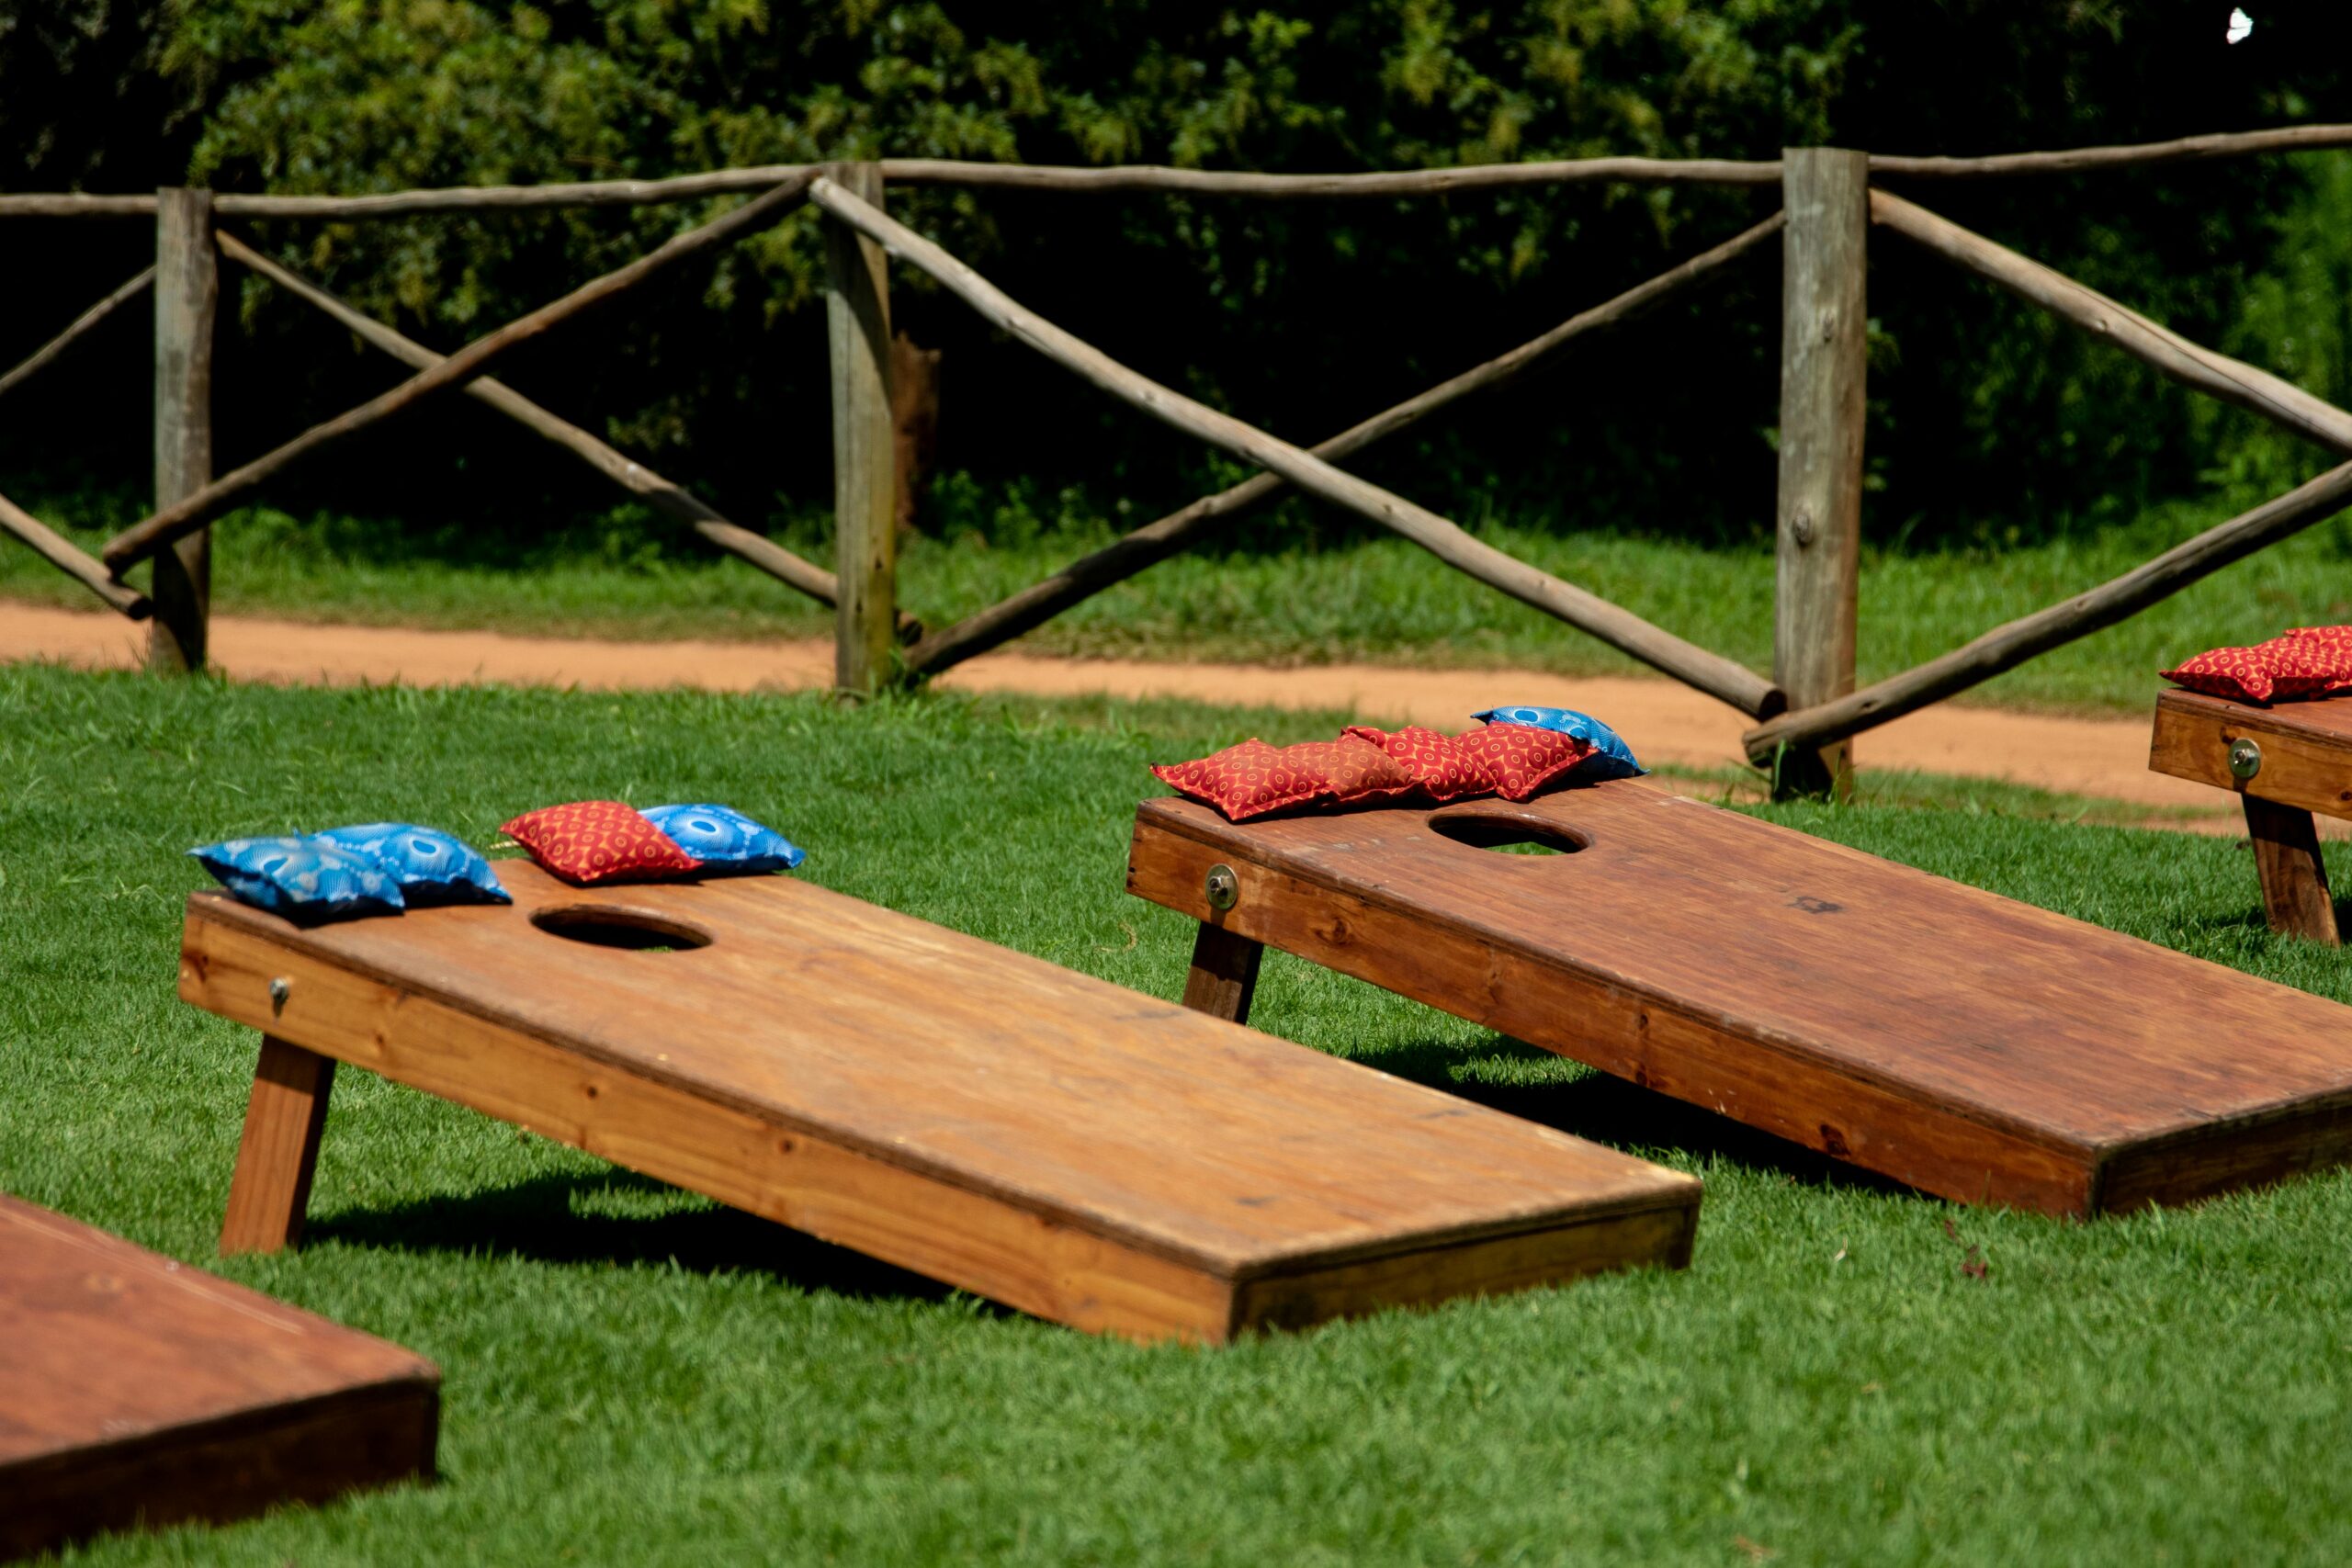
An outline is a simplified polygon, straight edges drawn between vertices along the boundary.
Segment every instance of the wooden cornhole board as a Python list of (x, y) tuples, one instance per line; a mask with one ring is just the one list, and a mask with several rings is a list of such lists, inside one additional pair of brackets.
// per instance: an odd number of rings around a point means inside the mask
[(29, 1555), (108, 1529), (247, 1517), (284, 1502), (318, 1502), (343, 1491), (432, 1474), (437, 1427), (438, 1373), (429, 1362), (399, 1347), (309, 1314), (23, 1201), (0, 1194), (0, 1559)]
[(2180, 690), (2167, 690), (2157, 698), (2149, 768), (2240, 794), (2269, 925), (2275, 931), (2337, 946), (2337, 921), (2317, 840), (2313, 812), (2352, 818), (2352, 696), (2282, 704), (2268, 709)]
[[(285, 1246), (299, 1227), (334, 1061), (362, 1066), (733, 1205), (1040, 1315), (1091, 1330), (1220, 1342), (1241, 1331), (1570, 1278), (1604, 1268), (1687, 1261), (1701, 1190), (1689, 1177), (786, 876), (581, 891), (515, 862), (500, 865), (514, 906), (437, 908), (303, 930), (213, 892), (190, 897), (179, 984), (183, 998), (266, 1032), (222, 1240), (224, 1251)], [(671, 944), (674, 951), (631, 951), (554, 933)]]
[[(2342, 1159), (2352, 1144), (2352, 1009), (1630, 780), (1558, 792), (1522, 807), (1495, 801), (1303, 817), (1236, 826), (1200, 804), (1163, 797), (1140, 807), (1131, 849), (1130, 890), (1203, 921), (1187, 999), (1221, 1016), (1245, 1017), (1262, 943), (1274, 946), (1950, 1199), (2082, 1215), (2190, 1199)], [(1520, 856), (1475, 846), (1510, 838), (1586, 845), (1571, 853)]]

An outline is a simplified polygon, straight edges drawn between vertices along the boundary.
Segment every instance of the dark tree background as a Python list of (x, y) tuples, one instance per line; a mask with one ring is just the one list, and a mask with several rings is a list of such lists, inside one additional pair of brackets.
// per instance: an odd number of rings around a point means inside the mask
[[(453, 0), (175, 0), (162, 6), (29, 0), (0, 12), (0, 181), (16, 189), (135, 190), (187, 179), (227, 190), (326, 191), (667, 174), (729, 164), (887, 154), (1329, 171), (1622, 152), (1751, 157), (1816, 141), (1918, 154), (2020, 151), (2352, 117), (2343, 81), (2352, 12), (2327, 0), (2258, 6), (2254, 38), (2226, 46), (2227, 0), (2019, 6), (1980, 0), (1750, 0), (1710, 8), (1662, 0), (1363, 0), (1240, 10), (1135, 0), (1068, 7), (956, 0), (562, 0), (513, 6)], [(899, 190), (892, 207), (1036, 308), (1142, 369), (1295, 439), (1310, 441), (1533, 333), (1769, 212), (1772, 191), (1595, 187), (1331, 204)], [(1887, 236), (1872, 252), (1871, 535), (1922, 545), (2098, 526), (2199, 487), (2280, 483), (2314, 461)], [(1474, 525), (1486, 516), (1736, 540), (1769, 527), (1777, 380), (1777, 263), (1759, 256), (1733, 281), (1568, 361), (1557, 374), (1368, 459), (1365, 471)], [(759, 524), (807, 513), (830, 494), (818, 246), (806, 216), (537, 347), (502, 376)], [(2209, 343), (2238, 347), (2333, 397), (2345, 397), (2346, 153), (1917, 189), (1910, 194)], [(902, 270), (893, 278), (899, 322), (946, 359), (935, 526), (1010, 529), (1062, 509), (1140, 522), (1223, 474), (1221, 464), (1009, 344)], [(707, 215), (704, 207), (254, 228), (250, 237), (424, 340), (449, 348)], [(412, 547), (498, 553), (611, 507), (613, 494), (459, 399), (313, 466), (271, 501), (368, 514)], [(17, 493), (134, 505), (148, 475), (143, 319), (128, 320), (0, 412), (0, 474)], [(218, 451), (234, 462), (394, 378), (390, 362), (228, 270)], [(11, 222), (0, 358), (30, 349), (149, 254), (147, 224)], [(1346, 533), (1349, 521), (1298, 504), (1288, 527)]]

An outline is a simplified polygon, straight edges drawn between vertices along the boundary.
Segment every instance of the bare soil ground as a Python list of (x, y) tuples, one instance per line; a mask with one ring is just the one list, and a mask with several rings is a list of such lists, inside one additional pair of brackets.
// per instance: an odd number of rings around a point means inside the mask
[[(1052, 659), (1006, 652), (965, 663), (939, 682), (946, 689), (1063, 696), (1177, 697), (1219, 704), (1351, 711), (1371, 721), (1463, 728), (1473, 712), (1500, 703), (1576, 706), (1606, 718), (1650, 764), (1710, 770), (1741, 765), (1742, 715), (1667, 680), (1567, 677), (1521, 671), (1417, 671), (1354, 665), (1287, 668)], [(830, 643), (612, 642), (454, 631), (317, 625), (223, 615), (213, 622), (213, 661), (229, 679), (263, 682), (541, 684), (611, 690), (684, 686), (716, 690), (805, 689), (831, 683)], [(2223, 833), (2240, 830), (2234, 806), (2216, 792), (2147, 771), (2149, 720), (2028, 714), (1942, 705), (1885, 725), (1857, 743), (1861, 766), (1999, 780), (2167, 810), (2162, 824)], [(0, 661), (41, 659), (96, 669), (137, 664), (146, 631), (116, 616), (0, 603)]]

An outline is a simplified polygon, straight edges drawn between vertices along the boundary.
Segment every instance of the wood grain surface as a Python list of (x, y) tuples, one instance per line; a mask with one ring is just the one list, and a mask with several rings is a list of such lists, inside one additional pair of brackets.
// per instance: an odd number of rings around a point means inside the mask
[[(2352, 699), (2290, 703), (2266, 708), (2176, 689), (2159, 694), (2152, 737), (2150, 769), (2233, 791), (2242, 798), (2267, 922), (2272, 930), (2332, 946), (2340, 945), (2340, 931), (2312, 814), (2352, 817)], [(2252, 778), (2239, 779), (2229, 765), (2232, 747), (2243, 739), (2258, 748), (2259, 764)]]
[[(1783, 284), (1776, 550), (1773, 679), (1798, 711), (1846, 695), (1854, 686), (1867, 376), (1867, 248), (1870, 197), (1866, 153), (1839, 148), (1799, 148), (1783, 153)], [(1852, 786), (1851, 748), (1842, 740), (1819, 748), (1792, 748), (1774, 761), (1774, 792), (1782, 796), (1826, 794), (1849, 799)]]
[[(2352, 819), (2352, 697), (2289, 703), (2267, 708), (2181, 690), (2165, 690), (2156, 701), (2149, 769), (2310, 811)], [(2261, 749), (2262, 765), (2252, 780), (2238, 781), (2229, 770), (2230, 744), (2242, 738), (2252, 738)]]
[[(892, 340), (887, 265), (880, 246), (836, 221), (823, 225), (836, 534), (836, 687), (850, 693), (871, 693), (892, 679), (896, 645), (896, 543), (898, 528), (895, 441), (890, 378)], [(876, 164), (835, 165), (834, 175), (844, 188), (880, 211), (885, 186)]]
[[(1218, 925), (1945, 1197), (2081, 1214), (2191, 1197), (2346, 1157), (2352, 1092), (2352, 1009), (1630, 780), (1557, 793), (1520, 807), (1498, 802), (1296, 818), (1236, 827), (1196, 803), (1158, 798), (1141, 806), (1131, 853), (1129, 890), (1199, 919), (1209, 915), (1202, 881), (1217, 863), (1239, 874), (1239, 897)], [(1589, 847), (1564, 856), (1498, 855), (1441, 835), (1431, 823), (1466, 816), (1529, 834), (1585, 834)]]
[(2241, 797), (2268, 926), (2273, 931), (2333, 946), (2340, 945), (2335, 912), (2312, 811), (2281, 805), (2250, 794)]
[(222, 1255), (277, 1251), (300, 1244), (333, 1083), (334, 1060), (264, 1034), (220, 1241)]
[[(629, 1167), (1027, 1310), (1087, 1328), (1220, 1341), (1276, 1309), (1253, 1280), (1313, 1278), (1336, 1311), (1438, 1297), (1686, 1257), (1700, 1191), (1692, 1178), (786, 877), (575, 890), (521, 863), (501, 863), (514, 906), (432, 909), (304, 931), (214, 893), (191, 897), (181, 965), (182, 998), (303, 1047), (480, 1109)], [(537, 928), (533, 916), (581, 906), (709, 938), (707, 945), (643, 953), (573, 942)]]
[(318, 1501), (345, 1490), (433, 1473), (440, 1376), (431, 1363), (399, 1347), (316, 1317), (23, 1201), (0, 1194), (0, 1557), (29, 1554), (109, 1529), (241, 1517), (288, 1501)]
[[(153, 310), (153, 442), (155, 503), (159, 512), (204, 489), (212, 479), (212, 370), (218, 297), (218, 262), (212, 241), (212, 192), (182, 187), (158, 190)], [(177, 540), (155, 557), (149, 591), (153, 611), (149, 626), (148, 668), (162, 672), (201, 671), (207, 662), (210, 591), (210, 536), (201, 529)]]

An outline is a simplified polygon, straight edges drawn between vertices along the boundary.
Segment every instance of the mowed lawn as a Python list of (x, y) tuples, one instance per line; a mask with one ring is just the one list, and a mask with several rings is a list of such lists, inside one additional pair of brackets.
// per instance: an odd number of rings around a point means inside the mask
[[(174, 999), (181, 900), (203, 875), (180, 852), (209, 838), (404, 816), (487, 842), (508, 813), (568, 797), (718, 798), (772, 820), (810, 849), (804, 876), (1166, 998), (1182, 976), (1187, 926), (1121, 891), (1127, 823), (1151, 761), (1185, 757), (1254, 731), (1296, 739), (1330, 722), (1172, 707), (982, 705), (933, 697), (840, 710), (808, 698), (253, 688), (13, 668), (0, 682), (0, 1186), (430, 1355), (446, 1372), (442, 1481), (227, 1529), (106, 1540), (89, 1561), (617, 1562), (2319, 1562), (2352, 1557), (2351, 1179), (2334, 1175), (2186, 1210), (2087, 1225), (1957, 1208), (1884, 1186), (1358, 984), (1270, 956), (1256, 1019), (1263, 1027), (1702, 1174), (1708, 1188), (1694, 1266), (1263, 1337), (1217, 1351), (1125, 1346), (1024, 1318), (616, 1170), (535, 1136), (353, 1071), (338, 1081), (305, 1251), (272, 1259), (212, 1258), (255, 1038)], [(2334, 997), (2352, 999), (2352, 959), (2276, 942), (2259, 925), (2249, 855), (2229, 841), (2067, 824), (1979, 790), (1963, 807), (1767, 808), (1791, 825)]]
[[(828, 611), (672, 528), (616, 520), (609, 533), (580, 527), (509, 553), (354, 517), (294, 518), (264, 508), (230, 515), (215, 530), (215, 606), (224, 613), (584, 637), (743, 638), (831, 636)], [(1020, 641), (1021, 650), (1076, 656), (1294, 663), (1350, 661), (1532, 669), (1571, 675), (1642, 671), (1635, 661), (1448, 568), (1398, 537), (1318, 539), (1287, 511), (1238, 525), (1234, 542), (1169, 560), (1082, 604)], [(2053, 651), (1968, 694), (1965, 701), (2060, 709), (2140, 711), (2156, 671), (2209, 647), (2260, 641), (2290, 626), (2352, 620), (2352, 519), (2337, 519), (2241, 561), (2120, 625)], [(1941, 654), (1997, 625), (2063, 601), (2126, 571), (2223, 518), (2227, 504), (2186, 502), (2096, 535), (1973, 550), (1905, 551), (1867, 538), (1859, 594), (1859, 678), (1876, 681)], [(1665, 536), (1566, 530), (1493, 517), (1476, 525), (1487, 541), (1760, 671), (1771, 667), (1774, 568), (1770, 546), (1717, 547)], [(902, 542), (901, 604), (939, 628), (1020, 590), (1116, 536), (1113, 524), (1080, 514), (988, 545), (976, 533)], [(0, 541), (0, 596), (91, 609), (96, 601), (29, 551)], [(103, 544), (110, 525), (51, 508), (44, 513), (91, 550)], [(805, 522), (778, 536), (790, 547), (830, 566), (831, 540)]]

